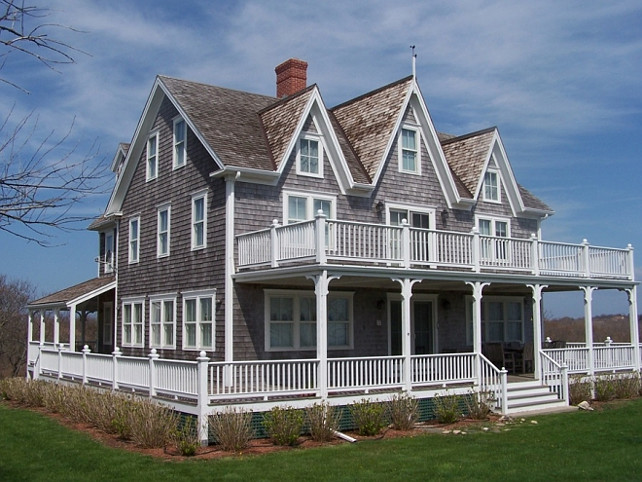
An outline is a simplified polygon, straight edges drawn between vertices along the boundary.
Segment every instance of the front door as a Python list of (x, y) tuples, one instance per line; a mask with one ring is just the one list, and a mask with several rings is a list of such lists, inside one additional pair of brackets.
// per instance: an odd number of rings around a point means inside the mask
[[(434, 317), (433, 300), (417, 300), (412, 302), (411, 316), (412, 338), (412, 353), (418, 355), (435, 353), (436, 348), (435, 345), (436, 327)], [(389, 349), (390, 355), (402, 355), (402, 315), (401, 300), (392, 299), (389, 304), (390, 308), (390, 338)]]

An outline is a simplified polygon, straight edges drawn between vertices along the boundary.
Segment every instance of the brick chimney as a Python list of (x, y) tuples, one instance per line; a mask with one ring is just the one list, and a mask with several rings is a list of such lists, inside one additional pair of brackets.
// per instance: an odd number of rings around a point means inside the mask
[(277, 92), (276, 94), (278, 98), (281, 98), (292, 95), (306, 88), (307, 84), (307, 62), (294, 58), (292, 58), (282, 63), (275, 68), (276, 76)]

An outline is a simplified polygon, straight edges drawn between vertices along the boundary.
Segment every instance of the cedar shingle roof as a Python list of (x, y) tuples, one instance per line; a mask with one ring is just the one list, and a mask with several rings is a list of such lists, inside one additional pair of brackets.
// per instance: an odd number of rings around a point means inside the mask
[(258, 112), (276, 102), (277, 98), (166, 77), (159, 76), (160, 80), (177, 101), (208, 143), (226, 166), (231, 166), (271, 170), (275, 169), (268, 148), (264, 139)]
[[(491, 128), (442, 141), (442, 149), (446, 157), (447, 162), (452, 170), (468, 192), (467, 197), (474, 195), (494, 136), (496, 129), (493, 127)], [(457, 187), (462, 196), (461, 186)]]
[(403, 114), (401, 109), (413, 77), (410, 76), (359, 97), (331, 109), (342, 127), (356, 154), (360, 160), (370, 178), (374, 178), (378, 170), (398, 117)]
[(78, 284), (64, 289), (29, 303), (29, 307), (36, 307), (40, 305), (62, 305), (83, 295), (107, 286), (116, 279), (112, 276), (102, 276), (104, 277), (95, 278)]
[(529, 191), (522, 186), (518, 184), (519, 192), (525, 207), (548, 211), (552, 211), (552, 209), (545, 203), (535, 196)]

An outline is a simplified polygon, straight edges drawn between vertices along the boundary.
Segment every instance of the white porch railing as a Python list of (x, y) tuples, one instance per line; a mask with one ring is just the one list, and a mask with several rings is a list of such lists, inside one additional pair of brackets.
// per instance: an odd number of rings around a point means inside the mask
[(470, 233), (440, 231), (414, 228), (405, 223), (401, 226), (330, 220), (319, 214), (316, 219), (284, 226), (274, 223), (269, 229), (237, 235), (239, 269), (267, 266), (277, 267), (284, 263), (293, 263), (305, 260), (319, 263), (347, 261), (362, 264), (394, 265), (403, 267), (458, 268), (468, 271), (504, 270), (553, 276), (594, 277), (633, 280), (633, 251), (631, 247), (620, 249), (590, 246), (586, 241), (581, 244), (572, 244), (541, 241), (534, 236), (528, 239), (483, 236), (475, 229)]
[[(572, 346), (568, 346), (564, 348), (545, 349), (542, 351), (559, 365), (565, 365), (568, 369), (568, 373), (573, 374), (623, 370), (633, 370), (637, 368), (635, 357), (635, 347), (630, 344), (594, 344), (592, 350), (580, 343), (573, 343)], [(591, 367), (590, 360), (590, 354), (591, 350), (593, 354), (593, 362)]]
[(404, 358), (400, 356), (386, 356), (382, 357), (346, 358), (328, 359), (328, 390), (333, 392), (348, 391), (357, 388), (368, 390), (374, 388), (400, 388), (403, 384), (403, 374)]
[(418, 385), (444, 383), (458, 383), (473, 382), (477, 379), (474, 360), (477, 356), (473, 353), (458, 353), (456, 354), (420, 355), (415, 355), (411, 357), (411, 365), (412, 381), (413, 385)]
[(479, 389), (480, 393), (492, 395), (495, 401), (495, 408), (502, 413), (507, 413), (507, 406), (508, 402), (507, 395), (507, 371), (498, 369), (490, 360), (483, 355), (479, 355), (480, 381), (480, 385)]
[(541, 372), (541, 377), (544, 384), (551, 388), (551, 390), (557, 394), (559, 399), (568, 402), (568, 369), (566, 365), (557, 361), (546, 353), (540, 350), (539, 353)]

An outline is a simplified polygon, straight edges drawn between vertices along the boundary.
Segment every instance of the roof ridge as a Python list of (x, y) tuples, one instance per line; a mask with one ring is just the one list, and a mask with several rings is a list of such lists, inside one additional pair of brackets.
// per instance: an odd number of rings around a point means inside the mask
[(491, 127), (487, 128), (477, 131), (469, 133), (459, 136), (444, 140), (441, 143), (442, 146), (456, 142), (479, 136), (493, 131), (498, 129), (496, 125)]
[(260, 116), (266, 112), (270, 111), (270, 110), (295, 99), (305, 94), (317, 86), (316, 82), (298, 92), (289, 96), (284, 97), (280, 99), (277, 99), (277, 101), (270, 105), (257, 111), (257, 114)]
[(388, 84), (378, 88), (366, 93), (360, 95), (354, 98), (337, 105), (328, 110), (333, 111), (346, 107), (346, 106), (359, 101), (383, 91), (408, 81), (414, 77), (412, 75), (408, 76)]
[(227, 91), (240, 93), (242, 94), (256, 96), (278, 100), (276, 97), (264, 94), (257, 93), (216, 85), (203, 82), (184, 79), (165, 75), (158, 74), (157, 77), (162, 80), (165, 79), (184, 83), (219, 89)]

